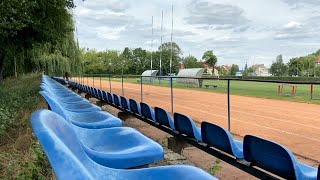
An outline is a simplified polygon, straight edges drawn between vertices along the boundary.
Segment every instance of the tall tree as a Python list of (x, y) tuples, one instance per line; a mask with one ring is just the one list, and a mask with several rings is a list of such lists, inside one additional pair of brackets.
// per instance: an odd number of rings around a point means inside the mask
[(206, 64), (207, 63), (209, 66), (214, 68), (217, 62), (217, 57), (214, 55), (212, 50), (204, 52), (203, 56), (202, 57), (203, 61), (204, 59)]
[[(161, 70), (160, 69), (159, 65), (160, 59), (160, 55), (161, 53), (162, 67), (162, 75), (168, 75), (170, 72), (170, 67), (171, 49), (171, 42), (167, 42), (162, 44), (162, 47), (160, 45), (157, 52), (153, 53), (154, 70), (155, 69)], [(173, 42), (172, 64), (172, 73), (177, 73), (179, 69), (179, 62), (181, 61), (181, 57), (180, 56), (182, 53), (181, 49), (177, 43)], [(162, 48), (162, 52), (161, 51)]]
[[(14, 57), (19, 56), (16, 54), (22, 54), (21, 56), (26, 67), (30, 67), (31, 63), (30, 58), (25, 57), (29, 51), (35, 47), (43, 46), (47, 43), (53, 45), (51, 51), (49, 52), (54, 53), (56, 45), (64, 41), (68, 33), (73, 31), (73, 24), (69, 22), (73, 20), (69, 10), (74, 7), (73, 0), (56, 0), (50, 3), (45, 3), (41, 0), (26, 1), (14, 0), (0, 0), (0, 20), (1, 18), (0, 27), (0, 82), (3, 78), (3, 74), (9, 70), (4, 68), (13, 64)], [(33, 66), (29, 69), (32, 70)]]
[(230, 71), (230, 75), (234, 76), (237, 74), (235, 73), (239, 71), (239, 66), (235, 64), (232, 64)]
[(275, 76), (282, 76), (287, 74), (288, 68), (286, 65), (286, 64), (283, 63), (283, 59), (281, 54), (276, 57), (276, 61), (272, 63), (272, 64), (269, 70), (270, 73)]
[(183, 63), (186, 69), (187, 68), (202, 68), (202, 63), (197, 60), (194, 56), (190, 55), (184, 58), (183, 59)]

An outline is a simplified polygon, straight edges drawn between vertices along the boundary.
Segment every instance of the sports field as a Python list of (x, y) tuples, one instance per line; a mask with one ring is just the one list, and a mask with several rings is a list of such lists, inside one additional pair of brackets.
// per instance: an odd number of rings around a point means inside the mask
[[(287, 147), (296, 154), (313, 160), (320, 163), (320, 119), (318, 118), (320, 110), (320, 105), (316, 104), (296, 102), (292, 102), (280, 100), (252, 97), (237, 95), (231, 95), (231, 132), (238, 135), (243, 136), (249, 134), (257, 135), (280, 143)], [(207, 90), (199, 91), (198, 88), (191, 89), (181, 88), (174, 88), (174, 111), (185, 114), (200, 122), (205, 120), (227, 128), (227, 95), (222, 93), (218, 89), (212, 90)], [(166, 87), (153, 86), (143, 84), (143, 101), (153, 106), (159, 106), (171, 112), (170, 88)], [(127, 98), (132, 98), (138, 101), (141, 101), (140, 88), (140, 84), (124, 82), (124, 96)], [(121, 82), (111, 81), (111, 92), (122, 96), (122, 86)], [(101, 79), (101, 89), (109, 91), (110, 87), (109, 81)], [(96, 88), (100, 88), (100, 79), (95, 79), (94, 83)], [(238, 93), (243, 92), (246, 96), (250, 90), (246, 90), (244, 85), (243, 90), (238, 89)], [(277, 96), (277, 85), (276, 83), (274, 92)], [(93, 83), (91, 79), (88, 83), (92, 87)], [(217, 81), (217, 83), (226, 83)], [(217, 91), (217, 93), (211, 91)]]
[[(311, 86), (301, 84), (295, 85), (295, 93), (292, 97), (292, 85), (290, 84), (271, 83), (257, 82), (241, 81), (237, 81), (233, 80), (230, 84), (231, 94), (246, 96), (259, 97), (263, 98), (284, 100), (289, 101), (304, 102), (311, 103), (320, 104), (320, 85), (313, 85), (313, 96), (311, 100)], [(177, 84), (176, 81), (173, 81), (173, 87), (183, 89), (190, 89), (202, 91), (221, 93), (227, 93), (227, 80), (204, 80), (202, 88), (189, 86), (187, 85)], [(158, 80), (155, 80), (152, 85), (155, 86), (170, 87), (170, 82), (167, 80), (162, 80), (160, 85)], [(129, 83), (140, 84), (140, 78), (124, 78), (124, 83)], [(204, 85), (216, 85), (218, 88), (205, 88)], [(120, 82), (123, 80), (120, 78), (111, 78), (112, 81)], [(279, 85), (283, 91), (279, 95), (278, 91)], [(144, 85), (150, 85), (150, 82), (143, 82)], [(92, 85), (92, 78), (90, 78), (88, 83)], [(107, 78), (102, 78), (102, 80), (110, 80)], [(97, 76), (96, 79), (100, 79)], [(95, 84), (98, 86), (100, 84)]]

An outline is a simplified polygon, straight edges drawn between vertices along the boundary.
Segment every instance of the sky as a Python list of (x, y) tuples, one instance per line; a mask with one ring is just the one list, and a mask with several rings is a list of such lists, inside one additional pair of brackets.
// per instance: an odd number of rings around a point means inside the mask
[[(173, 39), (181, 48), (184, 56), (192, 55), (200, 59), (205, 51), (212, 50), (218, 58), (218, 64), (237, 64), (241, 67), (246, 63), (251, 64), (264, 64), (269, 67), (278, 54), (282, 54), (285, 62), (294, 57), (307, 55), (320, 49), (320, 0), (204, 0), (84, 0), (75, 0), (76, 7), (73, 11), (76, 28), (76, 33), (81, 47), (85, 47), (99, 50), (114, 49), (121, 51), (126, 47), (134, 48), (141, 47), (145, 49), (156, 51), (160, 44), (161, 30), (161, 13), (163, 9), (163, 42), (170, 42), (171, 35), (172, 15), (171, 9), (173, 5)], [(152, 37), (152, 15), (154, 32)]]

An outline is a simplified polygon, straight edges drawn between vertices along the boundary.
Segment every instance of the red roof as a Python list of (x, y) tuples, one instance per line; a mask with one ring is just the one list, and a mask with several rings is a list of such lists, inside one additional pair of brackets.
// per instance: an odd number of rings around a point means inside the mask
[(320, 63), (320, 57), (317, 57), (315, 61), (316, 63)]

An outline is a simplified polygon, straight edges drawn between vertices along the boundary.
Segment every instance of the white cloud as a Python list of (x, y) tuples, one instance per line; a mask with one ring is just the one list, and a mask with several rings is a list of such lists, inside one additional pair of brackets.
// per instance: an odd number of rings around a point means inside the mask
[(181, 0), (177, 1), (165, 0), (160, 1), (154, 0), (139, 0), (135, 1), (123, 0), (112, 0), (108, 1), (102, 0), (76, 0), (77, 7), (74, 11), (80, 45), (101, 50), (107, 49), (116, 49), (121, 51), (126, 47), (141, 47), (150, 50), (151, 42), (151, 16), (154, 16), (154, 22), (153, 51), (160, 45), (160, 32), (161, 10), (164, 10), (163, 42), (170, 42), (171, 24), (171, 5), (174, 4), (174, 25), (173, 40), (178, 43), (185, 55), (193, 54), (200, 59), (203, 52), (212, 49), (219, 59), (218, 64), (229, 64), (236, 63), (242, 66), (246, 61), (250, 64), (257, 63), (263, 63), (270, 65), (277, 55), (281, 53), (287, 62), (291, 57), (305, 55), (313, 52), (320, 48), (320, 38), (318, 34), (320, 30), (319, 22), (320, 16), (319, 0), (270, 0), (266, 1), (246, 0), (217, 0), (213, 2), (208, 0)]

